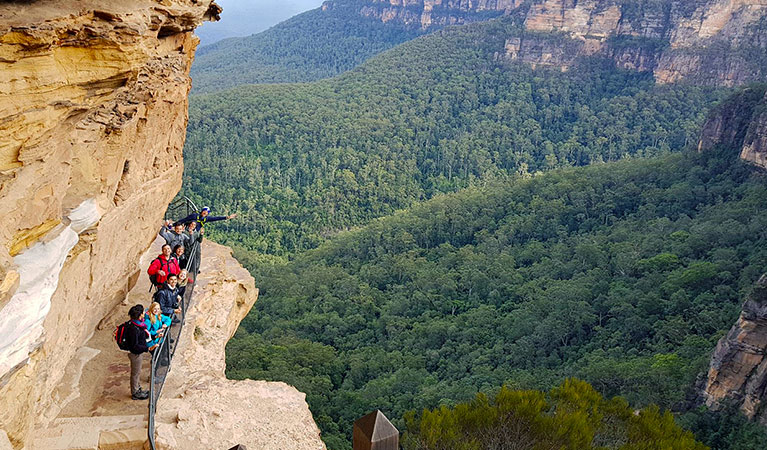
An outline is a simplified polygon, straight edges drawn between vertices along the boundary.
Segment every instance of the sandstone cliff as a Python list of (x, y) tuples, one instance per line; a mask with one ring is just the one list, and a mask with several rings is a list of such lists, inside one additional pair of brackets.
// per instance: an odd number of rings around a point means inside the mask
[(707, 151), (717, 146), (722, 146), (738, 151), (741, 158), (763, 168), (767, 168), (767, 88), (763, 85), (755, 85), (739, 92), (717, 107), (710, 115), (703, 127), (699, 144), (699, 151)]
[(62, 376), (67, 362), (95, 328), (100, 319), (121, 300), (135, 278), (138, 259), (152, 241), (166, 205), (181, 187), (182, 153), (187, 116), (188, 73), (197, 41), (191, 31), (205, 19), (214, 19), (220, 10), (211, 0), (131, 0), (110, 2), (91, 0), (40, 0), (32, 2), (4, 2), (0, 12), (0, 205), (4, 218), (0, 225), (0, 424), (16, 447), (27, 441), (29, 431), (50, 404), (50, 394)]
[(166, 380), (157, 408), (157, 449), (178, 450), (197, 448), (229, 448), (241, 443), (248, 448), (267, 450), (325, 450), (324, 446), (305, 400), (306, 395), (285, 384), (252, 380), (232, 381), (225, 378), (225, 346), (258, 297), (253, 278), (232, 256), (229, 248), (205, 241), (202, 250), (203, 258), (200, 275), (173, 362), (173, 367)]
[(323, 9), (333, 8), (337, 3), (355, 3), (361, 15), (387, 22), (396, 22), (426, 30), (453, 24), (459, 24), (505, 16), (519, 24), (519, 32), (508, 38), (504, 48), (498, 48), (498, 59), (567, 69), (582, 55), (600, 55), (611, 59), (621, 68), (652, 72), (657, 81), (664, 83), (682, 81), (708, 85), (734, 86), (764, 79), (767, 68), (767, 0), (672, 0), (661, 2), (609, 0), (373, 0), (327, 0)]
[(713, 354), (703, 394), (706, 405), (713, 408), (719, 407), (726, 402), (734, 402), (748, 418), (767, 425), (767, 409), (764, 404), (767, 399), (767, 275), (763, 275), (746, 301), (739, 319), (726, 336), (720, 340)]

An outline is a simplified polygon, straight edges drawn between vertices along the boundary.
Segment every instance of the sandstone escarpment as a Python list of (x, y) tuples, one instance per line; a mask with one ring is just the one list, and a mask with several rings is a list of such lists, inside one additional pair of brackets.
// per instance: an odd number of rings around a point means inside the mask
[(285, 384), (251, 380), (235, 381), (225, 379), (225, 346), (258, 297), (253, 278), (232, 256), (229, 248), (205, 241), (202, 247), (203, 260), (192, 303), (187, 313), (186, 322), (157, 408), (157, 445), (159, 449), (178, 450), (197, 448), (229, 448), (241, 443), (248, 448), (271, 450), (324, 450), (325, 446), (319, 436), (319, 432), (306, 403), (304, 394)]
[(767, 425), (767, 409), (764, 404), (767, 399), (767, 275), (763, 275), (744, 304), (742, 312), (738, 320), (725, 337), (720, 340), (712, 357), (703, 397), (707, 406), (717, 408), (728, 402), (734, 403), (749, 418)]
[(767, 0), (708, 0), (652, 2), (632, 2), (616, 0), (535, 0), (528, 2), (517, 0), (482, 0), (473, 2), (457, 0), (328, 0), (322, 7), (327, 10), (339, 2), (356, 4), (360, 15), (426, 30), (453, 24), (461, 24), (505, 16), (519, 24), (519, 32), (509, 36), (504, 49), (498, 48), (498, 58), (538, 65), (555, 66), (564, 70), (570, 67), (579, 56), (598, 55), (612, 59), (619, 67), (652, 72), (658, 82), (665, 83), (682, 81), (708, 85), (734, 86), (764, 79), (767, 68)]
[(762, 84), (744, 89), (717, 107), (710, 115), (703, 127), (698, 151), (707, 151), (719, 146), (729, 148), (739, 152), (741, 158), (763, 168), (767, 168), (767, 89)]
[(220, 9), (211, 0), (136, 0), (113, 2), (89, 0), (43, 0), (5, 3), (0, 11), (0, 204), (5, 219), (0, 223), (0, 400), (0, 426), (17, 448), (24, 444), (30, 431), (51, 403), (50, 394), (63, 375), (65, 365), (107, 312), (120, 302), (134, 280), (138, 259), (153, 239), (164, 210), (181, 186), (183, 146), (187, 116), (188, 73), (197, 41), (191, 32), (202, 20), (215, 18)]

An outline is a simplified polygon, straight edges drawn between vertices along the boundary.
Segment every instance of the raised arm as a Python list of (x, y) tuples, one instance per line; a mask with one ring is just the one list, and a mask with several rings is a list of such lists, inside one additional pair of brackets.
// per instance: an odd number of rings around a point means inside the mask
[(158, 234), (167, 241), (171, 240), (173, 236), (173, 235), (168, 227), (168, 223), (164, 223), (160, 230)]
[(236, 218), (238, 214), (234, 213), (236, 214), (231, 214), (227, 216), (208, 216), (207, 218), (207, 222), (212, 222), (219, 221)]

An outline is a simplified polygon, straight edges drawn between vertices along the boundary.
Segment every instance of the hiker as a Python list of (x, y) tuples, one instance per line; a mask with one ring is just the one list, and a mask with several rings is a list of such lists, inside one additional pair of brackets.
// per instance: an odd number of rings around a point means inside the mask
[(182, 223), (178, 223), (174, 224), (172, 230), (171, 227), (172, 220), (167, 220), (163, 225), (160, 230), (158, 234), (165, 239), (166, 243), (170, 245), (172, 249), (179, 245), (183, 245), (186, 243), (187, 237), (184, 232), (184, 226)]
[(210, 216), (210, 208), (206, 206), (201, 209), (199, 213), (193, 213), (184, 218), (177, 221), (176, 224), (187, 224), (191, 222), (197, 222), (196, 230), (202, 229), (207, 223), (231, 219), (237, 218), (237, 214), (231, 214), (227, 216)]
[(148, 345), (160, 344), (164, 334), (167, 329), (171, 324), (171, 318), (162, 314), (161, 308), (159, 303), (153, 302), (145, 313), (145, 317), (144, 322), (152, 340)]
[(143, 400), (149, 398), (149, 391), (143, 390), (140, 385), (140, 378), (142, 363), (143, 353), (154, 350), (157, 346), (156, 344), (149, 346), (150, 335), (144, 322), (144, 308), (140, 303), (130, 308), (129, 313), (130, 320), (126, 329), (125, 328), (127, 346), (131, 369), (130, 384), (132, 399), (137, 400)]
[(185, 252), (185, 246), (179, 244), (174, 247), (171, 257), (176, 259), (178, 265), (181, 270), (186, 269), (188, 262), (187, 256)]
[(183, 269), (182, 269), (180, 275), (179, 273), (177, 285), (179, 290), (179, 294), (183, 300), (187, 285), (191, 284), (194, 280), (188, 277), (188, 271)]
[(154, 287), (159, 288), (163, 286), (167, 279), (169, 274), (179, 275), (181, 269), (180, 268), (177, 261), (171, 257), (171, 246), (165, 243), (162, 247), (162, 252), (150, 265), (147, 272)]
[(160, 304), (162, 314), (172, 318), (172, 323), (176, 323), (175, 314), (180, 314), (179, 302), (183, 299), (181, 298), (177, 284), (179, 277), (175, 274), (170, 274), (162, 288), (157, 291), (154, 295), (154, 301)]
[(204, 231), (204, 227), (197, 231), (197, 222), (193, 221), (187, 225), (187, 229), (185, 232), (187, 237), (186, 246), (186, 252), (188, 260), (186, 269), (195, 276), (199, 270), (201, 256), (200, 243), (202, 242)]

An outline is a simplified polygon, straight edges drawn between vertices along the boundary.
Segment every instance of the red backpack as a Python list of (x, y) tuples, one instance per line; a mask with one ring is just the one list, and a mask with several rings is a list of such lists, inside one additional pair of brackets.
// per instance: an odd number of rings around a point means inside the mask
[(128, 345), (127, 338), (127, 327), (130, 326), (130, 320), (117, 326), (114, 332), (114, 338), (118, 346), (122, 350), (129, 351), (130, 349)]

